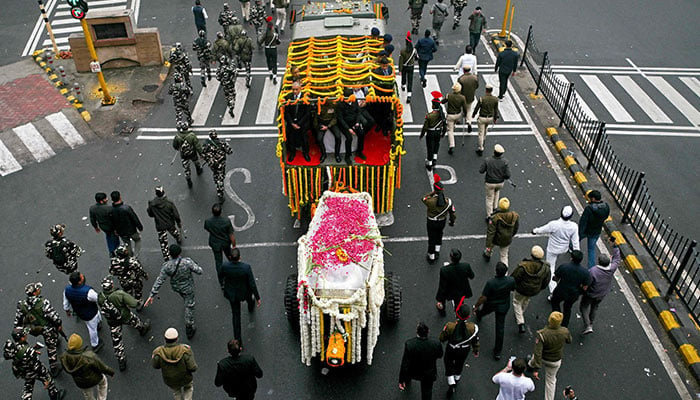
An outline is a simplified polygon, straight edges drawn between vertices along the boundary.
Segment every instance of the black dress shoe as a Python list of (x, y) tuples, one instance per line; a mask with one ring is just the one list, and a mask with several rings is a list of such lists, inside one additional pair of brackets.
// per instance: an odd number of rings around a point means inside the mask
[(295, 153), (291, 153), (289, 154), (288, 155), (287, 162), (291, 162), (293, 161), (295, 157)]
[(478, 150), (480, 149), (476, 150), (476, 154), (479, 156), (482, 156), (483, 152), (483, 150)]
[(501, 358), (501, 354), (496, 352), (493, 353), (493, 358), (497, 361), (499, 361)]
[(452, 155), (453, 153), (453, 151), (454, 147), (450, 147), (448, 150), (448, 154)]
[(467, 126), (467, 132), (470, 133), (472, 132), (472, 126), (473, 125), (469, 124)]
[(320, 163), (322, 163), (326, 160), (327, 156), (327, 154), (326, 153), (322, 153), (320, 157)]
[(338, 153), (337, 155), (336, 153), (335, 158), (336, 163), (340, 163), (341, 161), (341, 157)]
[(304, 158), (306, 162), (310, 162), (310, 157), (308, 153), (304, 153), (303, 155), (303, 159)]
[(346, 155), (345, 158), (346, 164), (348, 165), (352, 165), (353, 163), (352, 157), (350, 155)]
[(361, 152), (356, 152), (355, 156), (356, 155), (359, 158), (363, 160), (366, 160), (367, 159), (365, 155)]
[(526, 333), (526, 331), (525, 324), (518, 324), (518, 332), (521, 334)]

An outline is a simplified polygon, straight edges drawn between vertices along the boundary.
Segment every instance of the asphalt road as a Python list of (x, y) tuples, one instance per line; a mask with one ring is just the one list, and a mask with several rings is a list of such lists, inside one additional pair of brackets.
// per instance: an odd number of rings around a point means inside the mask
[[(201, 228), (215, 196), (209, 170), (195, 180), (194, 190), (188, 190), (178, 165), (168, 165), (173, 153), (168, 140), (138, 140), (134, 137), (93, 143), (33, 165), (0, 180), (0, 217), (6, 229), (0, 230), (0, 268), (7, 272), (0, 289), (8, 300), (0, 304), (0, 317), (8, 333), (16, 299), (22, 298), (24, 284), (38, 279), (45, 283), (44, 293), (58, 308), (65, 279), (43, 255), (43, 244), (48, 238), (48, 226), (60, 222), (68, 224), (67, 235), (86, 250), (79, 263), (90, 284), (97, 286), (108, 265), (103, 235), (96, 235), (85, 219), (95, 191), (121, 190), (126, 203), (134, 206), (146, 228), (143, 235), (143, 261), (153, 280), (161, 261), (152, 221), (146, 219), (145, 208), (155, 185), (164, 184), (168, 196), (178, 204), (187, 232), (185, 254), (200, 262), (206, 273), (197, 279), (197, 335), (190, 341), (201, 369), (195, 375), (195, 398), (223, 398), (222, 391), (213, 386), (216, 360), (225, 356), (225, 341), (232, 334), (228, 304), (218, 290), (206, 234)], [(387, 239), (386, 269), (400, 275), (404, 300), (401, 320), (395, 325), (383, 325), (372, 366), (356, 366), (321, 374), (320, 365), (305, 367), (300, 361), (298, 338), (288, 324), (282, 307), (285, 277), (294, 272), (297, 248), (291, 245), (304, 231), (294, 229), (282, 194), (278, 161), (274, 156), (275, 138), (232, 138), (235, 153), (228, 161), (228, 169), (245, 168), (250, 172), (250, 183), (245, 183), (243, 172), (231, 174), (231, 187), (253, 212), (255, 224), (236, 235), (245, 260), (252, 264), (264, 304), (251, 316), (243, 315), (245, 351), (256, 356), (266, 374), (259, 383), (258, 398), (343, 399), (357, 398), (418, 399), (417, 384), (407, 393), (400, 393), (396, 386), (403, 342), (414, 335), (416, 321), (425, 320), (435, 337), (447, 319), (439, 318), (433, 307), (438, 266), (429, 266), (423, 261), (426, 248), (424, 210), (419, 198), (430, 189), (423, 165), (424, 145), (416, 136), (407, 136), (402, 188), (397, 191), (394, 225), (381, 229)], [(563, 366), (559, 373), (559, 386), (573, 384), (580, 398), (612, 399), (627, 398), (681, 398), (645, 334), (651, 328), (639, 322), (624, 294), (617, 285), (601, 307), (595, 334), (583, 338), (580, 317), (571, 318), (574, 343), (566, 347)], [(497, 141), (506, 147), (517, 188), (505, 188), (503, 195), (510, 197), (513, 208), (521, 214), (522, 233), (555, 217), (560, 207), (571, 202), (555, 172), (559, 167), (550, 163), (533, 134), (514, 133), (520, 129), (504, 129), (502, 135), (487, 138), (489, 148)], [(484, 235), (482, 177), (476, 172), (480, 161), (473, 152), (474, 137), (453, 156), (447, 156), (444, 142), (439, 162), (455, 169), (458, 183), (446, 187), (446, 193), (454, 199), (458, 210), (457, 227), (447, 229), (445, 248), (458, 247), (478, 275), (471, 285), (477, 294), (493, 273), (494, 259), (489, 266), (480, 259)], [(150, 351), (161, 343), (161, 334), (169, 325), (184, 331), (181, 300), (166, 286), (155, 304), (141, 314), (154, 322), (148, 342), (127, 328), (125, 335), (130, 368), (110, 381), (111, 398), (127, 399), (146, 396), (153, 399), (171, 398), (158, 373), (149, 366)], [(489, 357), (493, 342), (493, 317), (487, 317), (481, 324), (482, 355), (477, 359), (470, 357), (458, 394), (464, 398), (479, 399), (495, 398), (498, 389), (489, 380), (505, 364)], [(150, 2), (141, 9), (140, 26), (158, 25), (164, 43), (191, 40), (190, 32), (175, 25), (191, 26), (188, 2), (175, 7), (161, 7), (165, 2)], [(507, 316), (504, 355), (524, 356), (532, 352), (534, 331), (544, 326), (550, 308), (543, 295), (534, 299), (526, 314), (529, 333), (519, 336), (511, 314)], [(435, 64), (452, 64), (461, 50), (465, 31), (451, 32), (448, 26), (443, 33), (446, 43), (436, 55)], [(173, 127), (173, 107), (167, 100), (142, 125), (149, 127)], [(527, 255), (532, 244), (545, 245), (546, 238), (522, 237), (511, 246), (511, 263)], [(400, 2), (390, 2), (397, 44), (409, 25)], [(223, 208), (241, 226), (252, 217), (229, 197)], [(20, 383), (6, 372), (0, 376), (0, 386), (14, 394), (20, 391)], [(66, 330), (88, 334), (83, 324), (66, 318)], [(58, 381), (76, 398), (80, 395), (65, 373)], [(113, 367), (117, 365), (108, 342), (100, 356)], [(435, 393), (439, 397), (446, 388), (441, 363)], [(479, 50), (479, 63), (490, 63), (482, 45)], [(533, 399), (543, 396), (543, 384), (539, 382)], [(219, 8), (209, 5), (210, 18), (215, 18)], [(263, 59), (255, 53), (254, 66), (263, 66)], [(3, 360), (1, 369), (9, 371), (8, 362)], [(106, 330), (101, 333), (102, 340), (109, 340)]]

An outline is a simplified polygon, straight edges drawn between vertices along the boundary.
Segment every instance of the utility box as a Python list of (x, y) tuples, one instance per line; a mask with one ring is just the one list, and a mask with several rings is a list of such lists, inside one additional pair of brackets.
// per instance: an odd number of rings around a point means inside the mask
[[(85, 19), (102, 69), (159, 65), (164, 62), (158, 28), (136, 28), (132, 9), (114, 11), (89, 11)], [(78, 72), (91, 72), (90, 62), (92, 61), (83, 32), (70, 35), (69, 40), (70, 49)]]

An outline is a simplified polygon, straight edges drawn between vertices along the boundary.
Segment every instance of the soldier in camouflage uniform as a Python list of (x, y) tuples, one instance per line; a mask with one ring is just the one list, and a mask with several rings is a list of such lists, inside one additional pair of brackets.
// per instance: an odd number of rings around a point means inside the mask
[(218, 23), (221, 25), (223, 32), (226, 32), (228, 27), (233, 23), (233, 18), (236, 18), (233, 12), (229, 7), (228, 3), (223, 3), (223, 11), (221, 11), (218, 17)]
[[(198, 38), (195, 39), (193, 43), (193, 51), (195, 51), (200, 65), (201, 83), (203, 87), (206, 87), (206, 80), (211, 80), (211, 69), (210, 65), (212, 60), (212, 46), (210, 41), (206, 37), (206, 31), (200, 30), (198, 34)], [(205, 79), (205, 70), (206, 72), (206, 79)]]
[(214, 61), (219, 61), (222, 55), (223, 56), (229, 57), (231, 54), (231, 48), (229, 42), (224, 38), (224, 34), (221, 32), (217, 32), (217, 38), (214, 43), (212, 49), (212, 53)]
[(188, 125), (190, 125), (194, 122), (191, 116), (189, 101), (193, 93), (192, 88), (183, 82), (183, 76), (176, 71), (173, 76), (175, 82), (171, 84), (167, 93), (173, 96), (173, 101), (175, 108), (176, 118), (176, 122), (184, 122)]
[(202, 148), (197, 137), (192, 131), (188, 129), (188, 125), (183, 121), (178, 121), (177, 126), (178, 131), (175, 136), (172, 144), (174, 149), (180, 152), (181, 160), (188, 186), (188, 187), (192, 187), (190, 160), (194, 163), (197, 175), (201, 175), (203, 169), (198, 160), (198, 155), (202, 153)]
[(27, 337), (28, 333), (26, 329), (18, 327), (13, 330), (12, 335), (12, 340), (7, 340), (4, 347), (4, 353), (3, 355), (6, 360), (12, 360), (12, 370), (15, 377), (24, 380), (24, 385), (21, 400), (31, 400), (33, 397), (33, 391), (36, 380), (40, 380), (48, 392), (51, 400), (59, 400), (64, 398), (66, 393), (63, 389), (58, 389), (50, 373), (39, 359), (40, 352), (36, 346), (30, 347), (27, 341)]
[(190, 77), (190, 74), (192, 74), (192, 67), (187, 54), (183, 48), (181, 43), (177, 42), (171, 53), (169, 57), (169, 61), (174, 71), (182, 75), (188, 87), (192, 88)]
[(73, 271), (77, 270), (78, 266), (77, 261), (83, 251), (76, 243), (69, 240), (64, 237), (65, 224), (58, 224), (50, 227), (50, 233), (53, 238), (45, 243), (45, 254), (47, 258), (51, 259), (58, 270), (68, 275)]
[(51, 374), (54, 378), (62, 372), (58, 362), (57, 350), (59, 339), (59, 332), (63, 332), (62, 321), (58, 313), (48, 300), (41, 296), (42, 282), (28, 283), (25, 288), (26, 299), (18, 301), (14, 322), (14, 327), (22, 327), (28, 329), (28, 332), (34, 336), (42, 335), (46, 345)]
[(150, 328), (150, 320), (143, 321), (130, 310), (140, 305), (138, 300), (123, 290), (114, 288), (114, 278), (111, 276), (105, 276), (101, 283), (103, 291), (98, 294), (98, 301), (102, 314), (106, 319), (109, 326), (115, 355), (118, 361), (120, 371), (126, 370), (126, 358), (124, 345), (122, 339), (122, 325), (127, 325), (136, 328), (139, 332), (140, 336), (144, 336)]
[(225, 39), (232, 45), (238, 38), (244, 30), (237, 17), (234, 16), (232, 24), (228, 28), (225, 32)]
[(236, 94), (235, 84), (237, 76), (237, 70), (234, 64), (228, 57), (223, 56), (219, 59), (220, 63), (216, 73), (217, 80), (221, 83), (227, 101), (228, 111), (231, 117), (235, 116), (233, 111), (235, 106)]
[(458, 27), (461, 20), (461, 16), (463, 8), (467, 6), (468, 1), (466, 0), (450, 0), (450, 5), (452, 5), (453, 6), (454, 22), (452, 29), (453, 30), (455, 30), (457, 26)]
[[(179, 245), (182, 241), (182, 222), (178, 210), (174, 203), (165, 196), (164, 188), (158, 185), (155, 189), (156, 197), (148, 202), (147, 212), (150, 217), (154, 218), (155, 226), (158, 236), (158, 240), (160, 244), (161, 251), (165, 261), (169, 261), (168, 240), (167, 236), (168, 232), (175, 238)], [(201, 156), (206, 160), (204, 152)]]
[(242, 31), (238, 38), (236, 39), (233, 50), (238, 56), (238, 69), (245, 69), (246, 73), (246, 87), (250, 89), (251, 77), (251, 65), (253, 50), (252, 38), (248, 37), (246, 31)]
[(183, 298), (185, 307), (185, 320), (186, 332), (188, 339), (192, 338), (196, 331), (194, 316), (195, 298), (193, 273), (201, 275), (203, 271), (201, 267), (188, 257), (180, 257), (181, 251), (180, 245), (172, 244), (169, 249), (172, 259), (163, 264), (160, 273), (151, 290), (149, 297), (145, 302), (145, 306), (149, 306), (153, 301), (167, 277), (169, 277), (172, 290)]
[(419, 30), (420, 22), (422, 15), (424, 5), (427, 4), (427, 0), (408, 0), (408, 7), (411, 12), (411, 17), (410, 17), (412, 28), (411, 32), (414, 34), (418, 34)]
[(120, 284), (123, 290), (138, 300), (142, 299), (143, 280), (148, 280), (149, 276), (142, 266), (140, 261), (135, 257), (130, 256), (127, 244), (121, 244), (115, 251), (115, 256), (110, 261), (109, 273), (118, 278)]
[(217, 195), (219, 203), (223, 203), (225, 199), (224, 194), (224, 180), (226, 173), (226, 156), (233, 153), (231, 147), (226, 143), (219, 140), (216, 130), (211, 130), (209, 133), (209, 139), (205, 144), (203, 149), (202, 156), (212, 170), (215, 186), (216, 184)]
[[(266, 21), (265, 14), (265, 7), (262, 5), (261, 0), (255, 0), (255, 2), (252, 6), (250, 12), (250, 23), (254, 26), (256, 34), (256, 38), (259, 49), (262, 42), (263, 30)], [(272, 17), (268, 17), (271, 22)]]

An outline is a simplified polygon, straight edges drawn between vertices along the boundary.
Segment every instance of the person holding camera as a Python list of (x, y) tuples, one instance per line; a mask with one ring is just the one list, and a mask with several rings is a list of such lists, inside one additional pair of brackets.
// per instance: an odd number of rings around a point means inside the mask
[(506, 367), (493, 376), (492, 382), (500, 386), (498, 395), (496, 400), (524, 400), (526, 393), (534, 391), (535, 387), (532, 379), (524, 375), (527, 365), (525, 360), (521, 358), (517, 358), (509, 361)]
[(598, 257), (598, 262), (594, 267), (589, 270), (591, 278), (591, 283), (587, 290), (583, 294), (580, 305), (580, 310), (585, 326), (583, 334), (589, 334), (593, 332), (593, 322), (597, 308), (604, 298), (610, 291), (615, 272), (618, 268), (622, 261), (619, 247), (615, 242), (615, 237), (611, 236), (609, 241), (613, 244), (612, 259), (607, 255), (601, 253)]

